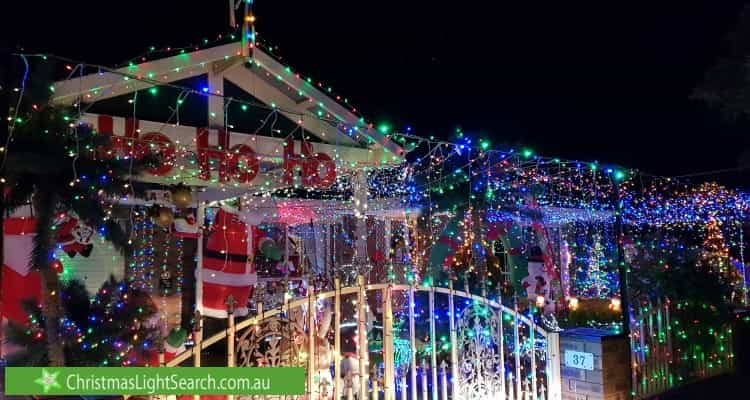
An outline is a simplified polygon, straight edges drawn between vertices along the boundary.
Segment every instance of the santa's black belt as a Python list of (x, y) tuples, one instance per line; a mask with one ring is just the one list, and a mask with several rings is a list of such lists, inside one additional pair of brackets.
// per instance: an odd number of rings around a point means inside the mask
[(203, 253), (204, 257), (225, 260), (233, 262), (248, 262), (248, 255), (239, 255), (235, 254), (223, 253), (216, 251), (204, 249)]

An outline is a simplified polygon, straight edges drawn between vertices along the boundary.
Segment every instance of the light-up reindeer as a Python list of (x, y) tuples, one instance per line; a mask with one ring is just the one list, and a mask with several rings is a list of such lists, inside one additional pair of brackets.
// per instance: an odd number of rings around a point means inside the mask
[[(313, 394), (312, 400), (330, 400), (334, 397), (332, 392), (333, 382), (331, 371), (333, 356), (331, 346), (327, 337), (331, 326), (333, 312), (328, 303), (324, 301), (322, 314), (317, 324), (316, 333), (314, 337), (315, 344), (313, 357), (315, 367), (312, 373), (314, 373), (313, 381), (318, 390), (310, 390)], [(290, 346), (283, 346), (282, 351), (289, 360), (296, 359), (302, 367), (306, 367), (308, 360), (309, 339), (304, 330), (307, 316), (304, 307), (299, 307), (289, 311), (289, 317), (293, 333)], [(318, 313), (315, 309), (310, 312)]]
[[(316, 314), (320, 313), (320, 318), (316, 318), (317, 322), (314, 353), (314, 372), (313, 382), (317, 386), (313, 392), (312, 400), (331, 400), (335, 398), (333, 391), (333, 376), (331, 372), (334, 359), (334, 350), (327, 337), (332, 330), (333, 311), (332, 304), (327, 300), (322, 300), (321, 305), (322, 311), (313, 310)], [(308, 361), (306, 357), (301, 355), (308, 353), (308, 336), (305, 331), (307, 317), (305, 307), (296, 307), (288, 313), (293, 333), (289, 345), (283, 345), (281, 352), (287, 360), (297, 360), (298, 365), (306, 367)], [(347, 393), (350, 387), (355, 397), (358, 396), (360, 386), (359, 357), (353, 353), (344, 353), (342, 357), (338, 374), (343, 379), (338, 398)], [(372, 327), (376, 316), (368, 308), (365, 328), (368, 332)]]

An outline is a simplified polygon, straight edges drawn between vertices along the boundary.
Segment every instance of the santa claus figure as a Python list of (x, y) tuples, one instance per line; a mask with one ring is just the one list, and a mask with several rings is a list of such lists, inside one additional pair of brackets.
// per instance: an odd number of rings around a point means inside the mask
[(257, 280), (257, 276), (251, 259), (254, 246), (250, 227), (240, 218), (239, 211), (229, 206), (223, 206), (217, 212), (209, 234), (203, 254), (203, 264), (200, 272), (202, 281), (201, 294), (201, 300), (204, 315), (216, 318), (227, 318), (227, 300), (230, 296), (235, 300), (234, 314), (240, 316), (245, 316), (248, 312), (247, 304)]
[(62, 223), (58, 227), (58, 245), (68, 256), (72, 258), (79, 254), (85, 257), (89, 257), (93, 249), (92, 241), (95, 233), (93, 228), (83, 223), (77, 218), (69, 216), (65, 216)]

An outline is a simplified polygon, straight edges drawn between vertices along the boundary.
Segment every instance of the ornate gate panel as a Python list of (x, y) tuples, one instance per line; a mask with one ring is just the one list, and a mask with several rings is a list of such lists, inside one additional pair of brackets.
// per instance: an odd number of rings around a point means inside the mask
[(228, 328), (203, 341), (201, 330), (195, 332), (195, 346), (171, 360), (167, 366), (177, 366), (192, 358), (195, 366), (201, 366), (201, 350), (229, 338), (227, 366), (243, 367), (301, 366), (307, 369), (306, 392), (302, 400), (365, 400), (369, 398), (387, 400), (520, 400), (524, 399), (561, 400), (558, 333), (542, 330), (532, 318), (495, 300), (448, 288), (385, 284), (366, 285), (361, 277), (357, 285), (322, 293), (308, 293), (307, 297), (286, 301), (282, 307), (260, 312), (254, 317), (234, 324), (234, 316), (229, 315)]
[(503, 378), (501, 365), (500, 346), (498, 342), (501, 317), (488, 307), (480, 304), (475, 304), (468, 307), (458, 316), (457, 323), (458, 377), (454, 379), (454, 399), (469, 400), (489, 399), (494, 398), (502, 390)]
[(237, 341), (238, 342), (236, 356), (238, 367), (254, 367), (303, 366), (299, 356), (303, 350), (303, 343), (294, 338), (304, 337), (304, 325), (297, 321), (293, 321), (280, 317), (274, 317), (263, 321), (257, 325), (247, 328)]

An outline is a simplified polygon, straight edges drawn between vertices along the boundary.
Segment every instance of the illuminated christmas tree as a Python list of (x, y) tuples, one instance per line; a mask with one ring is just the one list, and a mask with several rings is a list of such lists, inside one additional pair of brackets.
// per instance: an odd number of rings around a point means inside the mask
[(727, 285), (731, 288), (732, 292), (730, 299), (736, 299), (741, 298), (742, 292), (742, 275), (737, 267), (730, 261), (729, 249), (726, 244), (720, 225), (716, 220), (710, 220), (706, 226), (706, 238), (703, 243), (698, 259), (697, 266), (712, 274), (717, 274), (719, 281)]
[[(157, 350), (157, 333), (148, 322), (157, 310), (151, 299), (138, 289), (128, 287), (123, 281), (118, 281), (111, 277), (101, 288), (96, 296), (91, 300), (83, 284), (75, 280), (68, 281), (63, 285), (61, 298), (64, 312), (61, 335), (64, 340), (63, 350), (66, 358), (66, 366), (116, 366), (143, 365), (149, 361), (153, 352)], [(9, 325), (7, 340), (23, 349), (8, 357), (8, 364), (14, 366), (44, 366), (49, 364), (49, 348), (46, 341), (45, 318), (39, 304), (29, 302), (25, 305), (29, 313), (29, 323), (24, 325), (13, 323)]]
[(710, 220), (706, 226), (706, 238), (703, 244), (703, 248), (699, 254), (698, 267), (706, 268), (709, 272), (718, 273), (724, 276), (729, 272), (729, 250), (725, 242), (724, 237), (719, 225), (716, 220)]

